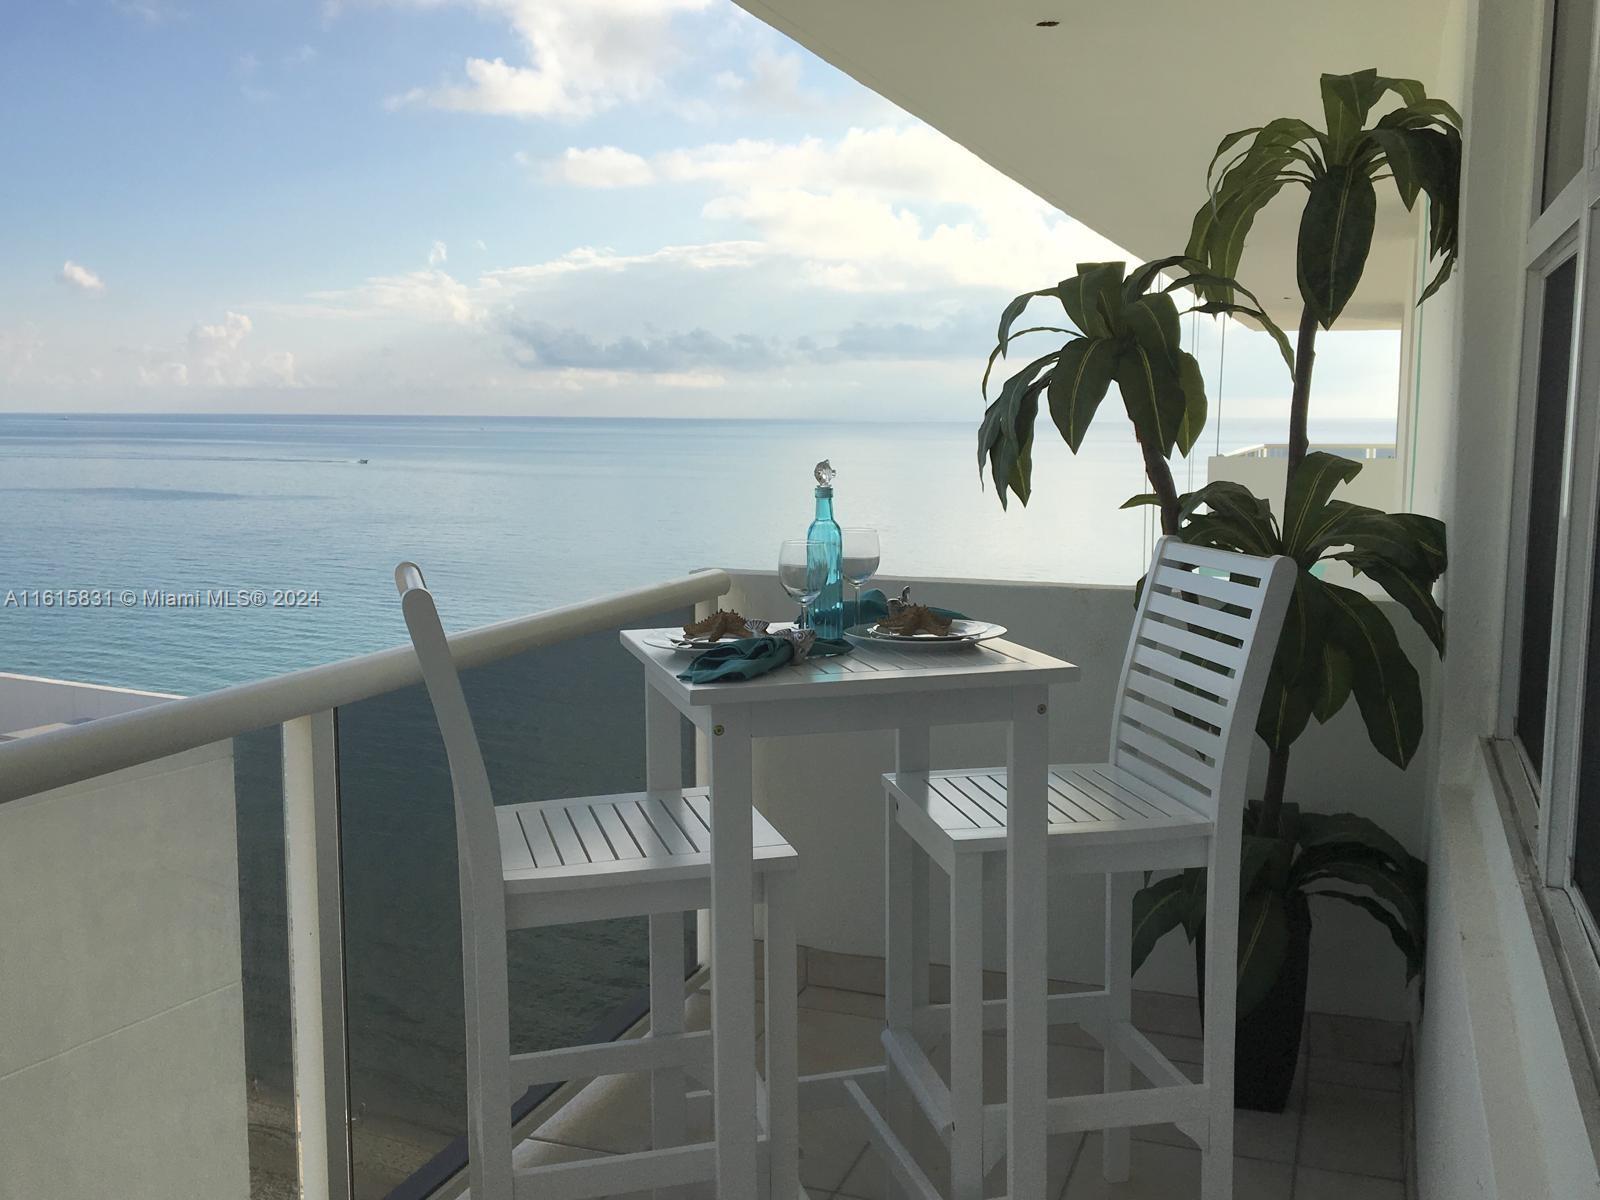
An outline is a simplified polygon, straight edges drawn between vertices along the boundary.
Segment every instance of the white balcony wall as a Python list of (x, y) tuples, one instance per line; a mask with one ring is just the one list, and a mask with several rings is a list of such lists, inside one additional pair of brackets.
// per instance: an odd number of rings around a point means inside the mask
[[(882, 955), (884, 802), (878, 776), (893, 765), (893, 735), (868, 733), (852, 736), (814, 736), (756, 744), (756, 802), (801, 854), (799, 935), (802, 944), (841, 953)], [(1132, 620), (1132, 588), (956, 580), (916, 581), (888, 578), (874, 582), (892, 592), (911, 581), (917, 598), (1004, 623), (1017, 640), (1081, 665), (1080, 681), (1056, 690), (1050, 705), (1053, 761), (1101, 760), (1107, 753), (1111, 701)], [(1424, 755), (1401, 772), (1371, 749), (1353, 704), (1325, 727), (1314, 725), (1294, 750), (1289, 798), (1313, 809), (1353, 811), (1376, 819), (1417, 853), (1423, 845)], [(1411, 1014), (1402, 958), (1380, 926), (1343, 905), (1316, 904), (1309, 1005), (1316, 1011), (1403, 1020)], [(1057, 978), (1091, 983), (1102, 979), (1103, 880), (1065, 875), (1051, 881), (1051, 973)], [(935, 731), (934, 767), (997, 765), (1005, 760), (1004, 730), (993, 725)], [(734, 588), (721, 602), (753, 617), (790, 618), (794, 609), (769, 572), (734, 572)], [(1137, 977), (1141, 987), (1192, 995), (1194, 987), (1193, 955), (1180, 934), (1168, 938)], [(1433, 650), (1400, 609), (1389, 606), (1405, 645), (1429, 682), (1433, 672)], [(989, 896), (987, 966), (1004, 969), (1003, 897)], [(936, 885), (934, 937), (945, 939), (942, 882)], [(1256, 762), (1258, 784), (1265, 765), (1264, 749)]]
[[(0, 1108), (0, 1200), (79, 1200), (86, 1197), (151, 1200), (191, 1197), (243, 1200), (249, 1191), (232, 748), (225, 742), (0, 806)], [(120, 712), (160, 701), (149, 695), (6, 675), (0, 678), (0, 731)]]

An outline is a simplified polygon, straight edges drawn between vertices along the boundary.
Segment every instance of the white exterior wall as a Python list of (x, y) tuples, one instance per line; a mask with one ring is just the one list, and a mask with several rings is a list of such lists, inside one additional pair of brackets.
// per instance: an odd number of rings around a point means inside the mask
[[(224, 742), (0, 807), (0, 1200), (171, 1200), (194, 1197), (243, 1200), (249, 1191), (232, 745)], [(14, 729), (143, 707), (159, 696), (5, 675), (0, 678), (0, 729)]]
[[(757, 804), (801, 854), (799, 939), (808, 946), (851, 954), (882, 956), (884, 799), (878, 776), (894, 765), (891, 733), (783, 739), (757, 743), (755, 756)], [(1050, 704), (1052, 761), (1101, 761), (1107, 756), (1112, 698), (1134, 612), (1131, 588), (977, 581), (916, 581), (874, 580), (891, 593), (910, 581), (918, 598), (1001, 622), (1018, 641), (1079, 664), (1083, 674), (1077, 683), (1056, 689)], [(1296, 747), (1290, 778), (1291, 797), (1316, 809), (1353, 811), (1375, 818), (1416, 852), (1423, 847), (1423, 786), (1430, 766), (1419, 757), (1406, 772), (1395, 768), (1370, 748), (1353, 704), (1326, 727), (1314, 726)], [(1402, 958), (1380, 926), (1344, 905), (1316, 905), (1309, 1006), (1320, 1011), (1405, 1021), (1411, 1012)], [(1085, 983), (1101, 980), (1103, 965), (1103, 879), (1062, 874), (1052, 879), (1050, 940), (1052, 976)], [(936, 729), (932, 755), (935, 768), (996, 765), (1006, 760), (1002, 726)], [(734, 588), (720, 603), (749, 615), (788, 620), (794, 609), (769, 572), (734, 572)], [(1193, 995), (1193, 953), (1179, 934), (1163, 942), (1138, 976), (1139, 987)], [(987, 966), (1004, 969), (1003, 898), (998, 892), (988, 898)], [(1404, 643), (1428, 681), (1434, 656), (1425, 639), (1398, 608), (1390, 606)], [(947, 945), (943, 901), (935, 897), (933, 935)], [(1264, 751), (1255, 767), (1264, 773)]]
[(1416, 457), (1405, 486), (1410, 508), (1439, 514), (1449, 525), (1451, 564), (1443, 583), (1451, 637), (1440, 690), (1438, 774), (1430, 805), (1430, 937), (1427, 994), (1417, 1051), (1417, 1167), (1421, 1200), (1550, 1200), (1600, 1196), (1600, 1184), (1522, 891), (1478, 739), (1497, 731), (1525, 274), (1523, 248), (1537, 167), (1535, 128), (1540, 74), (1537, 7), (1461, 0), (1443, 30), (1438, 94), (1460, 99), (1466, 126), (1460, 269), (1456, 280), (1423, 309), (1417, 332)]

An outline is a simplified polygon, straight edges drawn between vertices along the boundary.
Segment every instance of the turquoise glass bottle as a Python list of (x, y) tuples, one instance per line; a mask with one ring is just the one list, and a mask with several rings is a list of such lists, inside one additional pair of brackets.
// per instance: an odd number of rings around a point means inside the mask
[(844, 628), (844, 595), (842, 569), (842, 534), (833, 513), (833, 481), (835, 473), (828, 461), (824, 460), (815, 467), (814, 474), (817, 484), (815, 491), (815, 516), (807, 532), (807, 540), (821, 545), (827, 564), (826, 581), (821, 592), (809, 609), (810, 623), (820, 640), (842, 640)]

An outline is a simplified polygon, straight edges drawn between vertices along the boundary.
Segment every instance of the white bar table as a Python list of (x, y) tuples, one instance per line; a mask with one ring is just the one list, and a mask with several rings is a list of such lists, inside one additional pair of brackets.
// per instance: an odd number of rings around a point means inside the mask
[[(1009, 725), (1007, 865), (1008, 1196), (1022, 1200), (1045, 1196), (1047, 980), (1046, 973), (1046, 892), (1048, 688), (1077, 679), (1078, 667), (1005, 640), (949, 651), (858, 648), (850, 655), (810, 660), (749, 681), (692, 686), (676, 677), (691, 658), (645, 642), (661, 630), (624, 631), (621, 642), (644, 666), (647, 682), (647, 772), (650, 786), (679, 786), (666, 776), (678, 762), (675, 711), (707, 736), (712, 814), (711, 970), (713, 1007), (713, 1114), (717, 1148), (717, 1195), (723, 1200), (746, 1200), (759, 1194), (755, 1083), (753, 871), (751, 838), (752, 743), (755, 738), (880, 729), (896, 730), (898, 771), (928, 770), (931, 727), (1001, 722)], [(911, 914), (907, 877), (889, 882), (890, 914)], [(897, 987), (898, 1003), (910, 1005), (910, 987)]]

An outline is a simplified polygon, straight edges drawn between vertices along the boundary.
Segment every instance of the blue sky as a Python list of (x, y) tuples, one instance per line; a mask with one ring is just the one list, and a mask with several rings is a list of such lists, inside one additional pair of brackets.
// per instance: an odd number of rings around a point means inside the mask
[[(1010, 295), (1070, 274), (1074, 262), (1122, 252), (724, 0), (343, 0), (265, 5), (224, 0), (65, 0), (9, 8), (0, 45), (0, 214), (10, 235), (0, 243), (0, 410), (426, 412), (971, 418), (996, 313)], [(1382, 334), (1340, 336), (1319, 346), (1320, 411), (1357, 417), (1393, 413), (1396, 339)], [(1281, 414), (1287, 383), (1273, 353), (1240, 330), (1229, 346), (1229, 411), (1262, 416)]]

